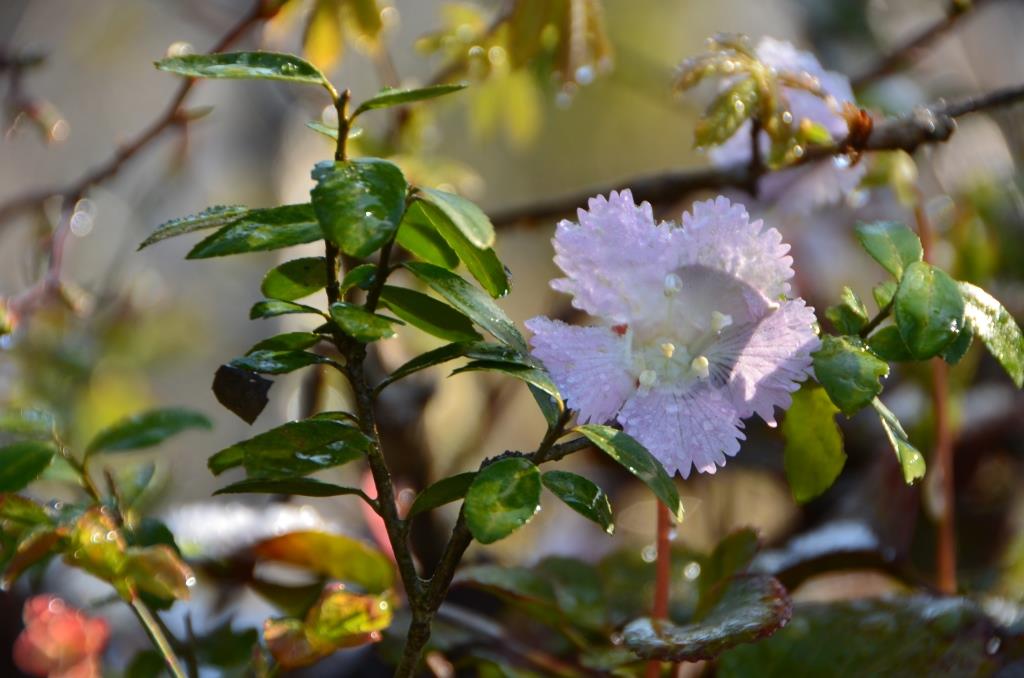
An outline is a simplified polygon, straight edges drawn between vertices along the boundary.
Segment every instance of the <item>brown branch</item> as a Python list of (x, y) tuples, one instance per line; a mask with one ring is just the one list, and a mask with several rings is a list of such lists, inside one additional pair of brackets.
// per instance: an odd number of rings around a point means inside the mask
[[(909, 114), (877, 122), (869, 135), (859, 141), (845, 140), (835, 144), (813, 147), (797, 162), (787, 168), (853, 152), (897, 150), (912, 152), (922, 145), (947, 141), (956, 129), (956, 118), (971, 113), (1008, 105), (1024, 99), (1024, 83), (979, 95), (948, 102), (942, 101), (918, 108)], [(717, 190), (725, 188), (745, 189), (749, 186), (752, 168), (747, 161), (726, 166), (670, 171), (655, 175), (636, 177), (523, 206), (495, 212), (491, 218), (496, 227), (521, 223), (542, 222), (572, 213), (576, 208), (585, 205), (589, 197), (628, 187), (636, 200), (659, 204), (669, 203), (697, 190)], [(777, 170), (762, 168), (764, 174)]]

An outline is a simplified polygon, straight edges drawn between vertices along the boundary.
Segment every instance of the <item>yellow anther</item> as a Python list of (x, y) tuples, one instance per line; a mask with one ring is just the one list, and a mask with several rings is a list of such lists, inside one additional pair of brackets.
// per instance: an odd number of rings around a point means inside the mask
[(660, 348), (663, 355), (666, 359), (671, 359), (675, 352), (676, 348), (674, 344), (670, 342), (665, 343), (661, 344)]
[(704, 379), (709, 378), (709, 369), (710, 365), (709, 361), (705, 356), (701, 355), (693, 359), (691, 363), (691, 369), (699, 378)]
[(657, 375), (653, 370), (647, 369), (642, 371), (639, 377), (639, 381), (640, 385), (646, 388), (649, 388), (653, 386), (657, 383)]

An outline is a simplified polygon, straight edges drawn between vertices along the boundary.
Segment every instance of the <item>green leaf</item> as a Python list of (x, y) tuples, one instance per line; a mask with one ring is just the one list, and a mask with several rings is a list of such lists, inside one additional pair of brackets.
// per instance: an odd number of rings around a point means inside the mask
[(730, 533), (717, 544), (712, 552), (703, 562), (697, 582), (699, 598), (698, 607), (693, 616), (700, 619), (709, 612), (717, 602), (719, 594), (725, 591), (729, 579), (746, 572), (760, 548), (760, 542), (756, 531), (752, 528), (740, 528)]
[(467, 526), (476, 540), (483, 544), (490, 544), (504, 538), (530, 521), (540, 508), (541, 476), (537, 466), (527, 459), (520, 457), (509, 457), (487, 465), (477, 473), (466, 494), (464, 509)]
[(442, 479), (429, 486), (417, 495), (408, 512), (407, 519), (438, 507), (463, 498), (477, 474), (476, 472), (465, 472)]
[(849, 287), (844, 286), (840, 298), (840, 303), (830, 307), (826, 310), (826, 317), (841, 334), (857, 334), (868, 322), (868, 312), (865, 306)]
[(891, 446), (903, 471), (905, 482), (909, 484), (924, 476), (926, 470), (923, 455), (911, 444), (905, 431), (896, 417), (879, 399), (875, 398), (872, 403), (878, 414), (884, 430)]
[[(0, 496), (0, 521), (7, 523), (13, 523), (21, 527), (49, 526), (53, 524), (45, 510), (39, 505), (33, 501), (15, 494), (3, 493)], [(0, 472), (1, 476), (9, 473), (5, 468)]]
[(305, 297), (325, 287), (326, 283), (326, 266), (324, 257), (306, 257), (286, 262), (270, 270), (263, 279), (261, 286), (261, 293), (268, 298), (291, 301)]
[(437, 292), (453, 306), (502, 342), (523, 353), (529, 352), (525, 339), (504, 312), (484, 293), (457, 275), (443, 268), (425, 262), (407, 262), (404, 266), (418, 278)]
[(342, 293), (346, 291), (354, 286), (367, 291), (372, 285), (376, 279), (377, 266), (373, 264), (362, 264), (353, 268), (346, 273), (339, 286)]
[(440, 84), (422, 88), (412, 89), (384, 89), (374, 96), (360, 104), (352, 114), (352, 119), (369, 110), (402, 105), (414, 102), (438, 97), (464, 89), (467, 85), (461, 84)]
[[(471, 273), (491, 296), (497, 298), (509, 292), (509, 284), (506, 271), (491, 247), (480, 248), (465, 233), (469, 230), (478, 241), (489, 232), (493, 241), (493, 227), (485, 215), (474, 205), (466, 201), (462, 201), (468, 206), (466, 214), (458, 211), (453, 201), (443, 202), (441, 198), (437, 198), (435, 203), (423, 201), (427, 194), (418, 194), (416, 203), (424, 219), (439, 233)], [(487, 229), (477, 223), (482, 218), (486, 223)], [(455, 198), (459, 197), (451, 194), (444, 194)], [(476, 212), (468, 212), (469, 206)], [(453, 218), (453, 214), (458, 217), (458, 221)], [(444, 205), (447, 210), (443, 209), (440, 205)]]
[(379, 298), (393, 313), (410, 324), (434, 336), (453, 342), (469, 342), (482, 340), (482, 336), (476, 332), (471, 321), (464, 315), (446, 304), (419, 292), (410, 289), (384, 285)]
[(234, 359), (229, 364), (234, 367), (265, 374), (282, 374), (313, 365), (333, 362), (325, 357), (311, 352), (294, 350), (255, 350), (243, 357)]
[(249, 371), (228, 365), (222, 365), (216, 371), (212, 386), (215, 397), (222, 405), (248, 423), (252, 424), (268, 403), (267, 394), (274, 382)]
[(940, 353), (941, 358), (950, 365), (956, 365), (964, 356), (973, 344), (974, 332), (972, 324), (966, 313), (966, 299), (965, 302), (965, 317), (964, 326), (957, 336), (958, 337)]
[(985, 345), (989, 351), (1004, 368), (1018, 388), (1024, 387), (1024, 337), (1019, 326), (1011, 315), (997, 300), (982, 289), (966, 282), (960, 282), (959, 286), (965, 301), (965, 316), (973, 332)]
[(53, 445), (44, 442), (27, 440), (0, 447), (0, 492), (16, 492), (23, 489), (38, 477), (48, 467), (57, 451)]
[(888, 280), (875, 286), (872, 290), (873, 297), (879, 309), (882, 309), (889, 305), (892, 301), (899, 283), (893, 280)]
[(959, 332), (963, 329), (965, 309), (963, 298), (957, 283), (944, 272), (925, 262), (914, 262), (906, 268), (894, 298), (894, 313), (896, 324), (907, 348), (915, 358), (922, 360), (934, 357), (955, 340)]
[(119, 576), (130, 579), (135, 589), (164, 601), (170, 601), (188, 598), (190, 593), (188, 581), (194, 577), (192, 571), (180, 558), (174, 549), (166, 545), (156, 545), (143, 548), (130, 548), (126, 551), (124, 564)]
[(288, 314), (298, 314), (309, 313), (321, 315), (319, 310), (310, 306), (287, 301), (275, 300), (264, 300), (255, 304), (251, 309), (249, 315), (250, 319), (267, 318)]
[(261, 478), (251, 478), (228, 485), (215, 491), (213, 495), (248, 493), (258, 493), (318, 497), (338, 496), (356, 494), (361, 492), (354, 488), (341, 486), (311, 478), (301, 477), (267, 479)]
[(874, 332), (867, 340), (868, 347), (879, 357), (888, 362), (904, 362), (914, 360), (896, 325), (889, 325)]
[(858, 338), (843, 336), (839, 337), (827, 335), (823, 338), (822, 346), (813, 356), (814, 371), (817, 378), (833, 401), (845, 415), (851, 416), (871, 402), (883, 389), (879, 379), (888, 375), (889, 371), (888, 365), (866, 349)]
[(156, 650), (143, 650), (136, 653), (131, 661), (125, 670), (124, 678), (152, 678), (163, 675), (164, 670), (166, 667), (166, 661), (161, 653)]
[(734, 135), (739, 128), (756, 110), (758, 99), (758, 87), (755, 78), (747, 76), (717, 96), (706, 112), (696, 124), (694, 134), (696, 145), (701, 147), (714, 146), (722, 143)]
[(449, 361), (466, 355), (468, 351), (472, 350), (472, 344), (456, 344), (445, 345), (422, 354), (410, 360), (399, 367), (377, 385), (376, 390), (380, 391), (389, 384), (417, 372)]
[(191, 410), (180, 408), (168, 408), (148, 411), (123, 420), (97, 434), (88, 445), (86, 449), (86, 456), (94, 453), (133, 450), (154, 446), (177, 434), (189, 429), (212, 429), (212, 423), (205, 415)]
[(564, 405), (557, 387), (545, 371), (532, 366), (499, 361), (485, 360), (475, 360), (453, 371), (452, 375), (473, 371), (489, 371), (498, 372), (511, 376), (539, 389), (556, 400), (560, 412), (564, 410)]
[(355, 257), (365, 258), (381, 247), (395, 235), (405, 210), (405, 202), (408, 186), (400, 169), (392, 163), (381, 159), (365, 158), (351, 161), (321, 162), (313, 169), (313, 179), (318, 183), (311, 192), (313, 207), (322, 229), (323, 236), (338, 246), (345, 253)]
[(782, 426), (782, 433), (785, 439), (784, 464), (786, 475), (793, 495), (797, 502), (803, 503), (820, 495), (832, 485), (841, 472), (846, 460), (841, 432), (835, 421), (835, 414), (839, 411), (821, 387), (806, 385), (793, 395), (793, 401), (785, 416)]
[(274, 537), (258, 543), (252, 549), (253, 556), (258, 560), (288, 563), (337, 580), (358, 584), (370, 593), (379, 593), (390, 589), (394, 582), (394, 571), (390, 560), (381, 552), (355, 539), (341, 535), (314, 531), (297, 531)]
[(416, 198), (438, 209), (449, 223), (455, 227), (470, 244), (479, 249), (493, 248), (495, 241), (495, 233), (494, 228), (486, 214), (475, 204), (456, 194), (429, 188), (419, 187), (416, 192)]
[(920, 240), (912, 230), (902, 223), (886, 221), (857, 224), (855, 229), (859, 240), (864, 248), (877, 262), (897, 279), (902, 277), (905, 269), (915, 262), (920, 262), (924, 256)]
[(367, 343), (394, 336), (395, 332), (392, 326), (392, 321), (382, 316), (371, 313), (359, 306), (345, 302), (336, 302), (330, 306), (331, 317), (344, 333), (362, 343)]
[[(220, 668), (226, 668), (233, 667), (250, 662), (253, 656), (253, 651), (259, 640), (258, 632), (252, 628), (248, 628), (235, 630), (232, 626), (232, 621), (229, 617), (223, 623), (195, 639), (195, 648), (197, 656), (201, 663)], [(145, 678), (152, 678), (152, 673)]]
[(628, 434), (605, 425), (587, 424), (574, 429), (583, 435), (649, 487), (655, 495), (669, 510), (677, 522), (682, 522), (684, 510), (674, 483), (661, 464), (646, 448)]
[(601, 526), (609, 535), (614, 533), (614, 525), (611, 505), (608, 497), (601, 488), (588, 479), (573, 473), (555, 470), (542, 474), (542, 481), (545, 487), (557, 496), (573, 510)]
[(249, 211), (243, 216), (227, 224), (197, 244), (187, 255), (187, 259), (200, 259), (252, 252), (273, 250), (323, 239), (323, 234), (315, 218), (311, 204), (297, 204)]
[(290, 422), (219, 451), (209, 459), (208, 466), (215, 475), (242, 464), (250, 478), (276, 478), (300, 476), (344, 464), (364, 456), (370, 448), (371, 442), (366, 436), (352, 426), (331, 419), (309, 419), (301, 421)]
[(681, 626), (663, 620), (639, 619), (627, 625), (624, 630), (625, 645), (642, 658), (676, 662), (714, 659), (726, 650), (739, 644), (755, 642), (774, 633), (788, 622), (793, 612), (788, 594), (778, 581), (768, 575), (747, 575), (723, 583), (727, 588), (715, 607), (702, 620)]
[(52, 438), (57, 421), (52, 413), (38, 408), (26, 408), (0, 412), (0, 433), (8, 434), (19, 437)]
[(449, 269), (455, 269), (459, 263), (459, 256), (436, 230), (424, 212), (423, 203), (414, 201), (407, 210), (396, 236), (396, 243), (415, 256), (429, 263)]
[(323, 339), (320, 335), (310, 332), (287, 332), (263, 340), (254, 345), (247, 353), (247, 355), (260, 351), (300, 351), (314, 346)]
[(318, 121), (309, 121), (305, 125), (312, 130), (317, 132), (322, 135), (336, 141), (339, 134), (338, 128), (326, 125)]
[(209, 228), (218, 228), (230, 223), (247, 214), (250, 210), (243, 206), (217, 206), (208, 208), (197, 214), (168, 221), (162, 224), (139, 245), (138, 251), (166, 239)]
[(227, 79), (265, 79), (322, 85), (326, 83), (324, 76), (316, 67), (304, 60), (293, 55), (269, 52), (234, 52), (236, 53), (194, 54), (167, 58), (156, 62), (155, 66), (160, 70), (188, 77)]

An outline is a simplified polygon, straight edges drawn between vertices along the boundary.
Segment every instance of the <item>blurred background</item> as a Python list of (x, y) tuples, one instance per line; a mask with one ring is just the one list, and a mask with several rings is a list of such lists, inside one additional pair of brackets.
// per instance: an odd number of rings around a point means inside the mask
[[(156, 404), (193, 406), (214, 418), (215, 430), (178, 437), (160, 452), (117, 458), (127, 467), (155, 462), (157, 482), (146, 497), (148, 509), (171, 525), (183, 549), (202, 553), (299, 525), (323, 526), (370, 538), (363, 515), (351, 499), (301, 499), (274, 505), (258, 495), (214, 503), (210, 493), (233, 478), (214, 478), (205, 466), (212, 452), (304, 413), (309, 385), (299, 373), (276, 379), (270, 405), (252, 428), (223, 409), (209, 390), (215, 369), (274, 332), (307, 328), (300, 319), (247, 320), (265, 270), (301, 252), (253, 254), (208, 262), (183, 259), (196, 238), (176, 239), (138, 253), (136, 247), (159, 223), (215, 205), (269, 206), (308, 200), (312, 164), (332, 156), (332, 143), (306, 127), (308, 121), (331, 122), (322, 93), (276, 82), (203, 82), (191, 93), (187, 107), (203, 117), (168, 132), (86, 197), (65, 245), (62, 301), (45, 304), (0, 341), (0, 407), (45, 406), (60, 414), (74, 447), (119, 418)], [(494, 49), (476, 56), (459, 75), (470, 88), (404, 115), (365, 116), (355, 152), (393, 156), (413, 181), (456, 189), (494, 214), (586, 189), (628, 188), (632, 177), (708, 164), (693, 146), (692, 129), (712, 92), (672, 93), (676, 64), (704, 50), (706, 37), (721, 31), (787, 39), (817, 55), (825, 67), (855, 76), (948, 10), (939, 0), (594, 0), (607, 37), (589, 71), (559, 78), (549, 63), (518, 67)], [(0, 56), (39, 54), (43, 62), (18, 73), (0, 69), (4, 138), (0, 145), (0, 202), (40, 187), (70, 184), (158, 117), (180, 83), (151, 65), (165, 55), (207, 50), (251, 5), (246, 0), (8, 0), (0, 4)], [(743, 452), (715, 476), (679, 481), (688, 517), (676, 537), (682, 548), (705, 552), (736, 526), (755, 526), (768, 547), (781, 547), (795, 535), (819, 529), (822, 540), (850, 538), (928, 579), (934, 569), (933, 481), (906, 488), (898, 466), (870, 413), (842, 422), (849, 457), (839, 481), (821, 497), (801, 507), (786, 486), (779, 433), (751, 420)], [(1024, 110), (1020, 107), (964, 117), (950, 142), (921, 149), (901, 171), (915, 173), (927, 213), (940, 235), (934, 258), (956, 277), (984, 285), (1019, 319), (1024, 317), (1024, 211), (1019, 164), (1024, 150)], [(992, 360), (976, 348), (952, 371), (961, 585), (1024, 598), (1023, 398)], [(544, 422), (523, 384), (475, 374), (448, 378), (444, 367), (393, 387), (382, 412), (390, 462), (409, 493), (507, 449), (532, 449), (543, 434)], [(432, 81), (452, 50), (464, 50), (503, 10), (503, 3), (391, 0), (382, 4), (384, 58), (353, 31), (312, 40), (304, 31), (311, 3), (293, 0), (274, 20), (238, 43), (247, 47), (305, 53), (359, 101), (386, 85), (421, 85)], [(1024, 69), (1024, 2), (984, 2), (906, 68), (858, 92), (858, 103), (877, 114), (900, 114), (927, 102), (1019, 83)], [(844, 284), (865, 298), (885, 274), (859, 249), (851, 227), (860, 219), (912, 220), (910, 205), (884, 180), (837, 205), (801, 215), (742, 196), (752, 214), (779, 228), (793, 248), (799, 293), (820, 310), (835, 302)], [(613, 538), (551, 501), (526, 530), (467, 558), (529, 565), (552, 553), (595, 559), (624, 547), (642, 556), (654, 538), (654, 505), (645, 489), (595, 455), (581, 454), (567, 462), (610, 491), (619, 529)], [(571, 317), (568, 301), (550, 288), (552, 219), (501, 225), (497, 250), (513, 275), (513, 291), (500, 303), (518, 323), (537, 314)], [(43, 275), (59, 204), (0, 223), (0, 298), (17, 298)], [(890, 376), (884, 397), (923, 451), (932, 449), (928, 374), (905, 370)], [(436, 343), (414, 329), (382, 344), (379, 368), (387, 371)], [(100, 596), (86, 579), (63, 572), (35, 582), (84, 606)], [(457, 506), (417, 525), (417, 552), (435, 558)], [(344, 404), (346, 388), (323, 375), (320, 406)], [(674, 219), (703, 193), (654, 206), (660, 217)], [(267, 615), (266, 604), (251, 596), (232, 603), (255, 621)], [(17, 633), (20, 605), (4, 596), (7, 634)], [(359, 470), (344, 467), (325, 479), (360, 483)], [(126, 657), (145, 642), (140, 635), (121, 650)], [(59, 495), (60, 486), (36, 486), (45, 498)], [(213, 592), (192, 605), (217, 607)], [(843, 586), (889, 586), (873, 580)]]

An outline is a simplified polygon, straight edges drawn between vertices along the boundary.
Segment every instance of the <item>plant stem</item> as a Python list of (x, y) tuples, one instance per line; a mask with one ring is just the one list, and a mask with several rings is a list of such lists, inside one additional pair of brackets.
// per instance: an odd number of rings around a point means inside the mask
[(161, 630), (159, 622), (141, 599), (134, 595), (129, 605), (164, 658), (167, 666), (174, 678), (188, 678), (186, 673), (179, 662), (168, 640)]
[[(661, 501), (656, 501), (657, 509), (657, 522), (655, 584), (654, 598), (652, 612), (652, 620), (664, 620), (668, 618), (668, 611), (670, 592), (671, 554), (671, 545), (670, 541), (671, 521), (668, 508)], [(647, 678), (657, 678), (661, 671), (661, 662), (653, 660), (648, 663), (646, 673)]]
[(868, 322), (859, 332), (858, 335), (862, 338), (866, 338), (891, 314), (893, 306), (893, 302), (891, 299), (885, 306), (881, 308), (877, 314), (872, 318)]

